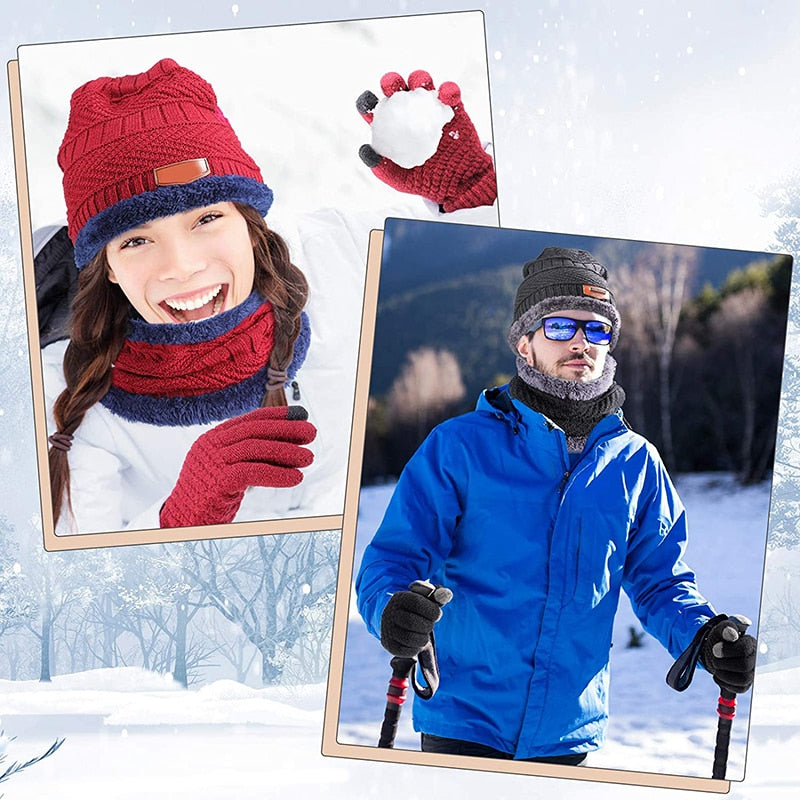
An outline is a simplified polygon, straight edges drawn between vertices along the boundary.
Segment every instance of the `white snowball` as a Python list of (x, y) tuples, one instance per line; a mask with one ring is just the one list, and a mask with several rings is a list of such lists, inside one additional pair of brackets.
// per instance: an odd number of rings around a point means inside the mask
[(411, 168), (422, 164), (436, 152), (443, 128), (453, 117), (453, 110), (438, 99), (436, 91), (419, 88), (412, 91), (399, 91), (387, 98), (382, 98), (375, 107), (372, 125), (372, 146), (375, 151), (405, 168)]

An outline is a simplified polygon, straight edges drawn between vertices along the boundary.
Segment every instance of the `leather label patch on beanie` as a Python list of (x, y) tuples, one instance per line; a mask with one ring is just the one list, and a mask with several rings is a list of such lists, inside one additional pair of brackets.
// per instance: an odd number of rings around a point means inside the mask
[(197, 158), (174, 163), (153, 169), (157, 186), (165, 186), (189, 183), (211, 174), (207, 158)]
[(605, 288), (589, 285), (583, 285), (582, 290), (584, 295), (600, 300), (610, 300), (610, 292)]

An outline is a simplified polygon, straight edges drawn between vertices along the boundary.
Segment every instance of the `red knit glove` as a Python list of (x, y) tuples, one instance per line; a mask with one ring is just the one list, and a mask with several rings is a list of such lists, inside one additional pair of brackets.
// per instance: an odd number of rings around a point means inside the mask
[[(358, 155), (380, 180), (401, 192), (419, 195), (438, 204), (442, 212), (493, 204), (497, 196), (496, 177), (492, 158), (483, 148), (473, 125), (462, 104), (460, 88), (454, 82), (444, 82), (438, 90), (438, 99), (453, 110), (453, 118), (444, 125), (436, 152), (420, 165), (404, 168), (378, 152), (369, 144), (362, 145)], [(381, 87), (387, 99), (398, 91), (413, 91), (419, 88), (434, 91), (434, 85), (429, 73), (423, 70), (416, 70), (409, 76), (408, 83), (396, 72), (386, 73), (381, 80)], [(360, 95), (356, 103), (357, 109), (367, 122), (372, 124), (379, 99), (368, 89)]]
[(307, 411), (299, 406), (261, 408), (223, 422), (200, 436), (187, 453), (175, 487), (160, 511), (160, 527), (181, 527), (231, 522), (239, 508), (246, 489), (251, 486), (287, 488), (298, 485), (304, 478), (298, 467), (307, 467), (313, 460), (312, 452), (301, 445), (310, 443), (316, 437), (316, 429), (307, 419)]

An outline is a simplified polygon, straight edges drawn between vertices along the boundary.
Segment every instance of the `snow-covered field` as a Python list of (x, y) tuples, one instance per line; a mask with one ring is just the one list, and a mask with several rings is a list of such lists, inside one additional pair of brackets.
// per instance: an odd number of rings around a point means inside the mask
[[(134, 667), (57, 676), (51, 683), (0, 681), (0, 706), (5, 733), (17, 739), (6, 744), (6, 765), (36, 756), (61, 736), (67, 740), (57, 753), (0, 785), (9, 799), (74, 798), (213, 798), (314, 797), (349, 798), (360, 797), (404, 798), (439, 791), (445, 795), (516, 797), (535, 786), (573, 798), (591, 790), (592, 797), (641, 797), (660, 790), (425, 767), (399, 767), (361, 760), (325, 758), (320, 753), (325, 685), (255, 689), (225, 679), (185, 691), (169, 679)], [(589, 757), (589, 766), (669, 774), (709, 776), (716, 720), (714, 684), (700, 672), (689, 690), (679, 696), (663, 683), (671, 659), (652, 639), (639, 649), (625, 649), (628, 625), (637, 624), (626, 603), (621, 604), (612, 663), (611, 722), (607, 747)], [(726, 478), (699, 475), (677, 481), (692, 519), (691, 562), (701, 577), (705, 592), (723, 609), (738, 610), (756, 618), (766, 525), (768, 486), (738, 489)], [(736, 782), (743, 777), (747, 728), (752, 734), (745, 784), (733, 784), (734, 796), (745, 798), (787, 797), (797, 773), (792, 754), (800, 741), (800, 663), (781, 662), (758, 669), (752, 713), (749, 694), (740, 697), (727, 776)], [(389, 660), (355, 617), (350, 619), (339, 740), (373, 746), (382, 712)], [(381, 514), (391, 487), (363, 491), (359, 552)], [(418, 743), (406, 711), (397, 746), (416, 749)], [(726, 570), (718, 569), (721, 540), (726, 545)]]
[(3, 710), (2, 724), (7, 734), (17, 738), (7, 744), (7, 763), (26, 760), (44, 751), (58, 737), (66, 741), (54, 755), (0, 785), (10, 798), (85, 797), (90, 798), (222, 796), (264, 797), (264, 787), (326, 783), (335, 771), (322, 762), (311, 765), (321, 729), (325, 685), (255, 690), (230, 680), (220, 680), (195, 690), (185, 691), (170, 678), (137, 668), (117, 668), (56, 677), (51, 683), (0, 681), (0, 706)]
[[(219, 681), (197, 690), (183, 691), (163, 678), (133, 668), (96, 671), (57, 678), (47, 687), (34, 682), (0, 681), (0, 701), (6, 733), (16, 733), (18, 739), (7, 745), (8, 760), (22, 760), (40, 754), (58, 737), (67, 737), (63, 747), (51, 757), (0, 785), (8, 800), (30, 800), (82, 798), (124, 800), (144, 798), (233, 798), (239, 800), (291, 796), (295, 798), (404, 798), (437, 795), (444, 797), (482, 797), (489, 791), (496, 800), (523, 796), (617, 798), (664, 797), (663, 790), (423, 767), (398, 767), (372, 762), (326, 758), (319, 754), (324, 686), (254, 690), (229, 681)], [(800, 742), (798, 723), (800, 666), (759, 673), (751, 727), (755, 742), (750, 749), (746, 784), (734, 784), (730, 797), (770, 800), (797, 796), (798, 773), (794, 754)], [(593, 767), (624, 757), (627, 768), (671, 773), (686, 768), (685, 757), (667, 749), (698, 750), (692, 763), (705, 766), (705, 729), (701, 733), (698, 720), (658, 737), (662, 756), (649, 752), (652, 728), (643, 719), (638, 729), (632, 722), (633, 712), (618, 708), (615, 729), (605, 753), (591, 758)], [(676, 792), (674, 796), (698, 797), (692, 792)]]

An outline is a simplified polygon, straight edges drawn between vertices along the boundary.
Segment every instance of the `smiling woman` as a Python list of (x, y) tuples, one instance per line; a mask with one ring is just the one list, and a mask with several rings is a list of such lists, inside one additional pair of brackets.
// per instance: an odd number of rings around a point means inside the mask
[(295, 377), (309, 346), (310, 328), (304, 311), (309, 287), (302, 272), (291, 262), (286, 244), (264, 221), (273, 195), (217, 105), (213, 89), (201, 77), (166, 58), (142, 74), (93, 80), (73, 92), (68, 128), (59, 151), (68, 219), (80, 279), (71, 310), (70, 340), (45, 347), (43, 362), (49, 409), (51, 494), (57, 534), (220, 524), (242, 519), (270, 519), (307, 514), (304, 470), (315, 460), (310, 445), (318, 435), (303, 406), (287, 406), (285, 389), (291, 382), (293, 402), (301, 401)]
[(255, 271), (253, 247), (246, 220), (231, 202), (216, 204), (153, 220), (124, 233), (108, 243), (105, 253), (109, 280), (119, 285), (131, 304), (145, 321), (153, 323), (168, 322), (176, 323), (200, 320), (240, 304), (252, 291)]

